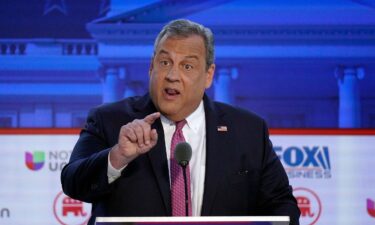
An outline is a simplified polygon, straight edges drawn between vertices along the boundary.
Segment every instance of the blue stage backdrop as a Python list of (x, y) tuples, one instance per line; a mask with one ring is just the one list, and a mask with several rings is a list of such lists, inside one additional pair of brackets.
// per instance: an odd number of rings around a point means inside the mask
[(375, 128), (375, 0), (318, 0), (314, 1), (272, 0), (210, 0), (188, 1), (114, 0), (1, 0), (0, 5), (0, 128), (44, 127), (49, 128), (82, 127), (89, 109), (97, 105), (118, 100), (124, 97), (144, 94), (148, 88), (148, 69), (153, 48), (153, 40), (162, 26), (171, 19), (185, 18), (202, 23), (212, 29), (215, 35), (217, 67), (214, 84), (207, 92), (212, 98), (251, 110), (263, 116), (272, 128)]

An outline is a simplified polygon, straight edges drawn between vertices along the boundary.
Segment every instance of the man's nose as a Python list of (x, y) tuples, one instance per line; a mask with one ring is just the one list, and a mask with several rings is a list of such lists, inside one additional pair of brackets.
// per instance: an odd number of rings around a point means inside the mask
[(166, 77), (167, 80), (171, 82), (179, 81), (180, 77), (180, 75), (179, 71), (177, 67), (173, 66), (168, 72), (168, 73)]

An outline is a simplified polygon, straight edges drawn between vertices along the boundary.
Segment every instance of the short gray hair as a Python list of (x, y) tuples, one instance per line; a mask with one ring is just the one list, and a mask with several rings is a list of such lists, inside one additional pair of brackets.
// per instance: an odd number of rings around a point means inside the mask
[(212, 31), (208, 28), (200, 24), (191, 21), (186, 19), (178, 19), (171, 21), (165, 25), (156, 38), (154, 44), (154, 50), (153, 57), (155, 56), (157, 47), (160, 41), (164, 36), (173, 37), (188, 37), (192, 35), (197, 35), (203, 37), (204, 43), (206, 50), (206, 71), (210, 66), (210, 65), (214, 63), (214, 40)]

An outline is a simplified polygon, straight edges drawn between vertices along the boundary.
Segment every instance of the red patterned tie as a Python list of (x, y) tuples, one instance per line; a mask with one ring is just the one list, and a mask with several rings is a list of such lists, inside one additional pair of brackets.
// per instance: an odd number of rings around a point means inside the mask
[[(182, 129), (186, 123), (186, 119), (182, 121), (176, 122), (176, 129), (172, 137), (171, 146), (170, 166), (171, 172), (171, 184), (172, 212), (172, 216), (186, 216), (185, 205), (185, 193), (184, 184), (183, 171), (180, 165), (175, 161), (174, 156), (174, 151), (177, 144), (185, 141), (183, 134)], [(191, 216), (192, 214), (191, 196), (190, 183), (190, 173), (189, 166), (186, 167), (186, 172), (188, 191), (188, 204), (189, 208), (188, 211), (188, 215)]]

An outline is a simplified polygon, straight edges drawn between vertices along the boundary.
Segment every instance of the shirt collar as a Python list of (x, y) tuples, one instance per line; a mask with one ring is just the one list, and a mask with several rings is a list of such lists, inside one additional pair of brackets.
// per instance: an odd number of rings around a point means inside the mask
[(193, 131), (197, 133), (199, 128), (204, 122), (205, 115), (204, 111), (203, 100), (202, 100), (199, 105), (197, 109), (191, 114), (186, 118), (187, 124)]

